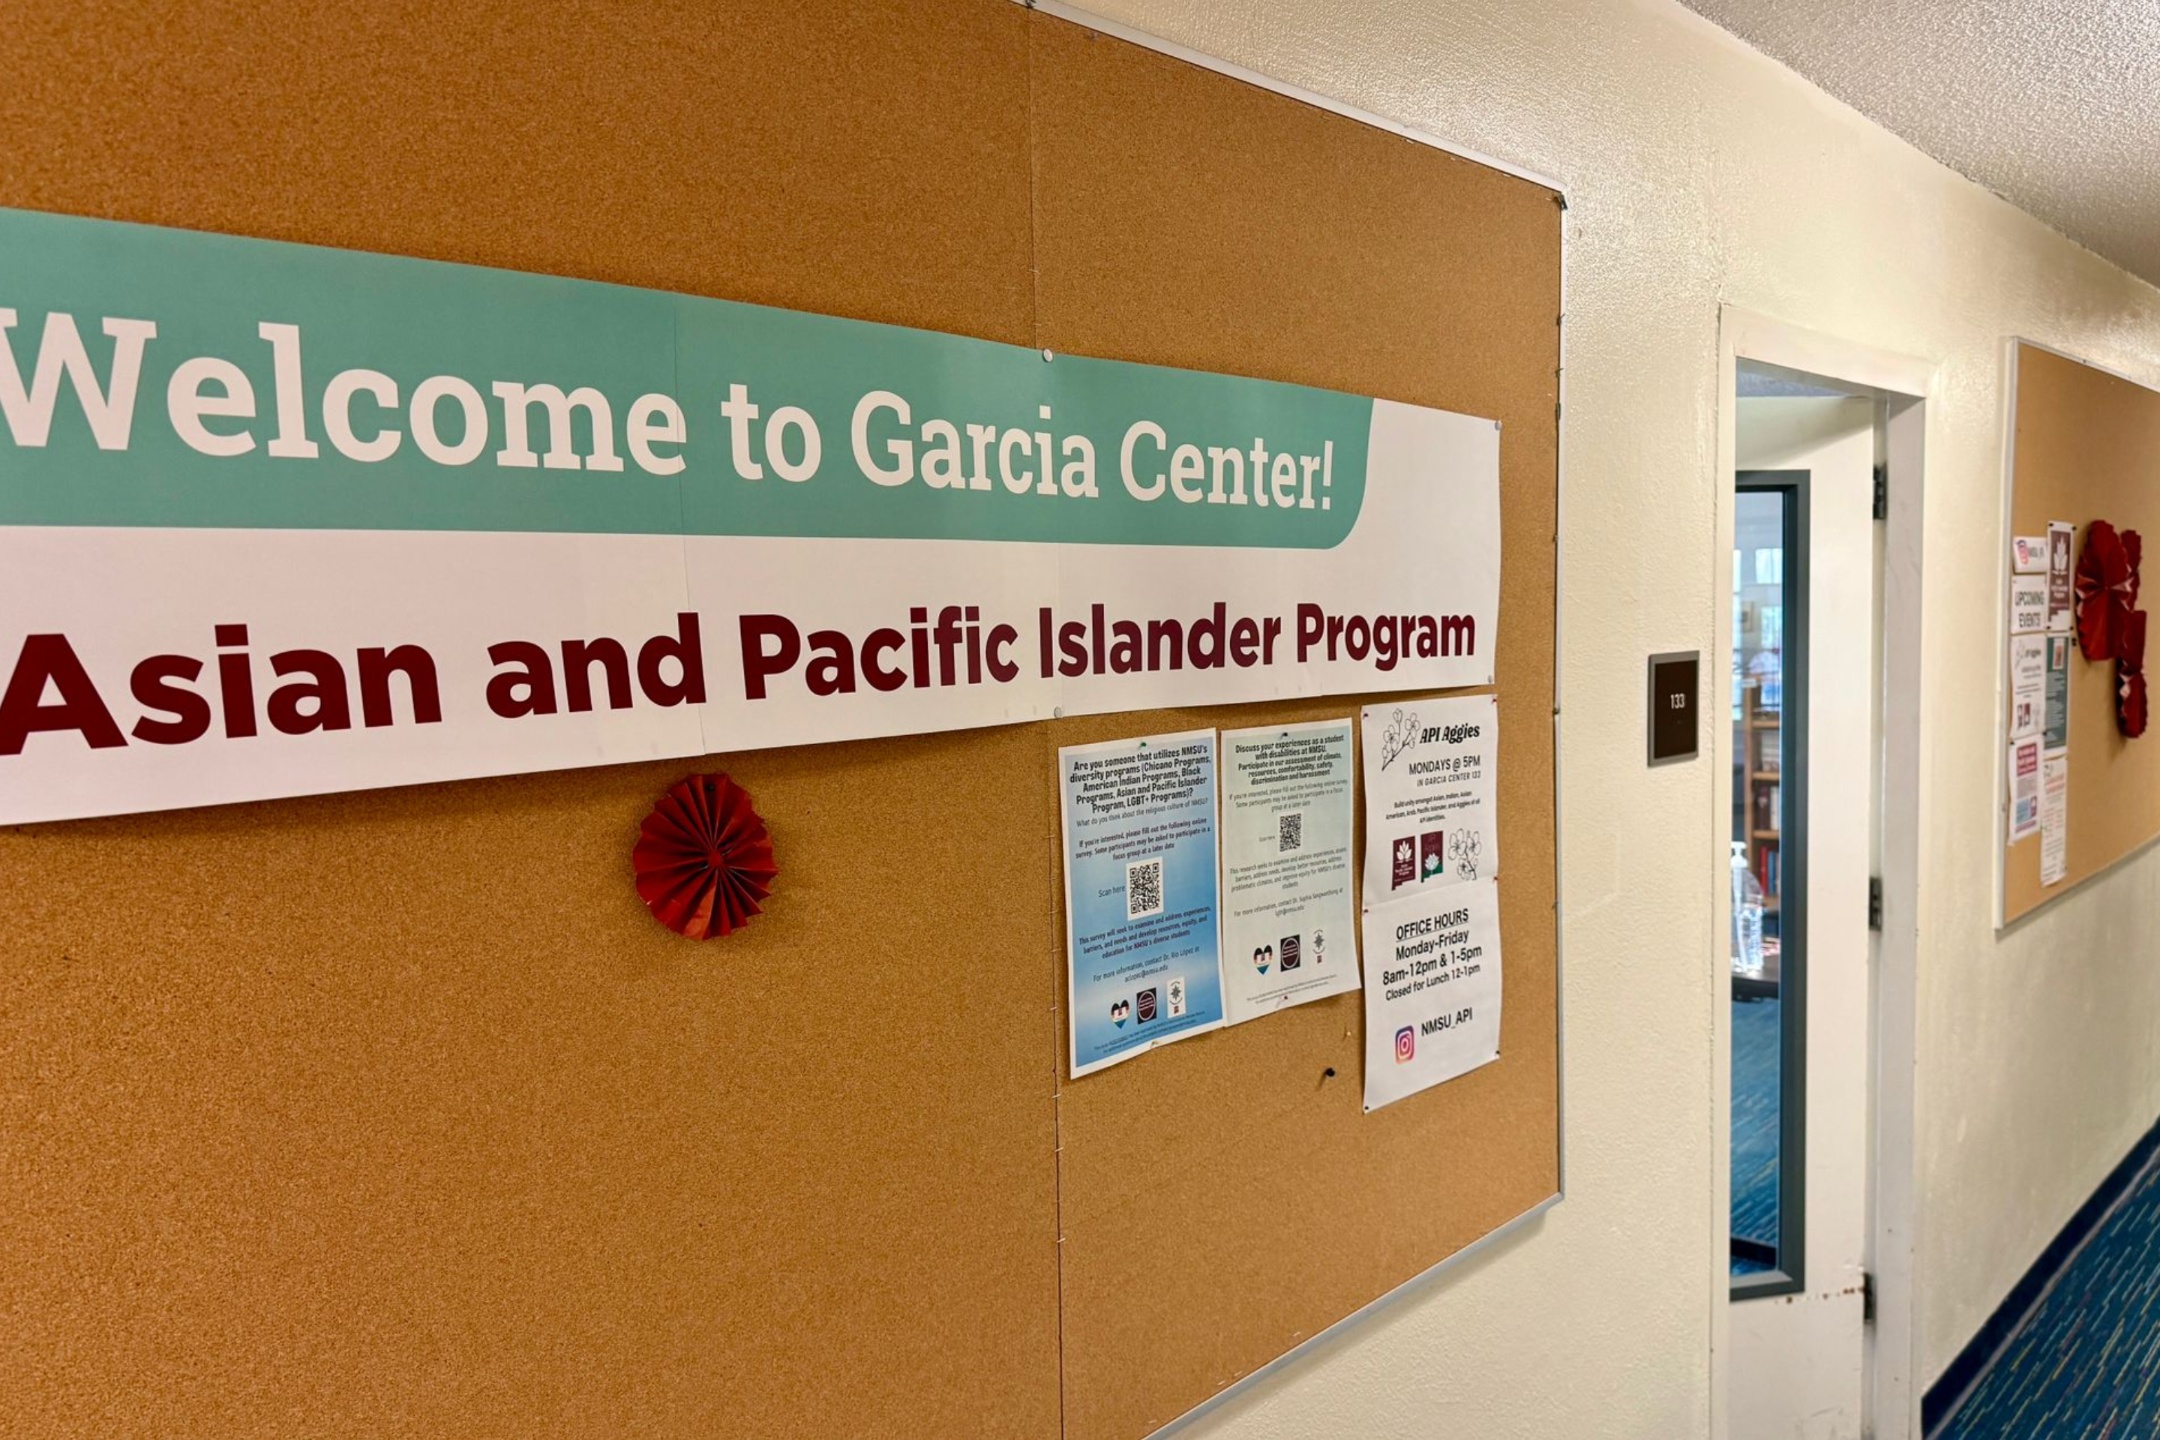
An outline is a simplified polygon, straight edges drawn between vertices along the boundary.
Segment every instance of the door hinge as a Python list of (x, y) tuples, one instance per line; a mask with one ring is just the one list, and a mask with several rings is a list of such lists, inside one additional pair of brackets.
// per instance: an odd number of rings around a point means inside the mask
[(1876, 1318), (1876, 1293), (1875, 1278), (1871, 1272), (1863, 1272), (1861, 1279), (1861, 1293), (1863, 1305), (1863, 1324), (1873, 1324)]
[(1883, 929), (1883, 887), (1880, 877), (1870, 877), (1868, 888), (1868, 926), (1870, 931), (1879, 932)]
[(1873, 491), (1872, 516), (1875, 521), (1886, 521), (1888, 512), (1887, 477), (1887, 466), (1882, 464), (1878, 464), (1873, 467)]

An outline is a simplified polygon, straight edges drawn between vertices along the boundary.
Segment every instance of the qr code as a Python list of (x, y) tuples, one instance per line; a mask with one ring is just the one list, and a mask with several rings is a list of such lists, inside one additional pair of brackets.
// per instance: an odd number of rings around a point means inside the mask
[(1126, 896), (1129, 920), (1160, 914), (1163, 909), (1162, 876), (1162, 858), (1156, 858), (1130, 863), (1126, 868)]
[(1287, 852), (1300, 849), (1302, 844), (1302, 812), (1281, 815), (1278, 819), (1278, 843), (1279, 852)]

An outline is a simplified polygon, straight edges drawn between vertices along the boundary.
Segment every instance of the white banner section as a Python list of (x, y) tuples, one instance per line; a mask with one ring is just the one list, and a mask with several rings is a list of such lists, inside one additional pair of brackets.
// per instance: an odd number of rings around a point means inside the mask
[[(0, 665), (11, 665), (0, 701), (0, 823), (17, 823), (987, 725), (1078, 714), (1364, 691), (1463, 687), (1492, 681), (1499, 587), (1498, 430), (1493, 421), (1373, 401), (1365, 500), (1349, 535), (1332, 548), (1047, 543), (1004, 540), (31, 525), (0, 526)], [(955, 493), (951, 506), (1032, 504), (1035, 496)], [(593, 474), (591, 485), (639, 483)]]

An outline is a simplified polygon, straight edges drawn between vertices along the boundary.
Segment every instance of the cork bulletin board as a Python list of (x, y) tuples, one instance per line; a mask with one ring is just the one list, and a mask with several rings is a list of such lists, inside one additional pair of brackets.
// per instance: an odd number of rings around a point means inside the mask
[[(1353, 715), (1366, 696), (1137, 714), (0, 830), (0, 1190), (0, 1431), (107, 1436), (997, 1436), (1119, 1440), (1145, 1435), (1559, 1191), (1553, 712), (1560, 206), (1541, 186), (1004, 0), (731, 0), (718, 7), (509, 8), (223, 3), (178, 26), (145, 14), (28, 13), (0, 56), (0, 127), (38, 143), (0, 148), (0, 204), (493, 265), (893, 322), (1068, 352), (1288, 380), (1500, 419), (1504, 557), (1498, 668), (1505, 1015), (1499, 1063), (1369, 1116), (1360, 1113), (1360, 998), (1351, 994), (1187, 1041), (1081, 1081), (1065, 1081), (1056, 747), (1115, 735)], [(738, 937), (700, 948), (655, 926), (627, 880), (638, 819), (689, 768), (729, 770), (770, 820), (783, 874), (769, 912)]]
[[(2160, 538), (2160, 392), (2035, 345), (2018, 341), (2014, 346), (2009, 535), (2044, 535), (2050, 520), (2075, 524), (2074, 554), (2082, 551), (2088, 523), (2097, 519), (2146, 537), (2144, 571), (2150, 580)], [(2039, 835), (2002, 846), (2002, 920), (2006, 925), (2082, 883), (2160, 836), (2160, 742), (2151, 734), (2130, 741), (2117, 729), (2113, 661), (2086, 661), (2072, 641), (2069, 665), (2067, 830), (2066, 870), (2061, 881), (2042, 885)], [(2139, 608), (2151, 609), (2150, 585), (2141, 592)]]

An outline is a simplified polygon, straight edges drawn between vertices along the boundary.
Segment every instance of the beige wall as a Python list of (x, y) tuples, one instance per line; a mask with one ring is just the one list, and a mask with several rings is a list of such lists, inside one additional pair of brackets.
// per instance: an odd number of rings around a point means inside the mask
[(1717, 316), (1723, 302), (1941, 365), (1928, 433), (1920, 928), (1920, 1269), (1923, 1378), (1937, 1374), (2101, 1176), (2160, 1112), (2160, 938), (2141, 918), (2160, 909), (2160, 857), (2147, 853), (2000, 938), (1992, 931), (2004, 341), (2019, 334), (2160, 383), (2160, 295), (1921, 155), (1667, 0), (1089, 0), (1098, 13), (1548, 175), (1568, 190), (1563, 818), (1568, 1200), (1548, 1219), (1198, 1424), (1208, 1440), (1304, 1440), (1308, 1437), (1686, 1437), (1710, 1433), (1710, 1348), (1724, 1230), (1714, 1212), (1715, 1012), (1726, 994), (1710, 916), (1721, 844), (1708, 764), (1645, 769), (1639, 715), (1645, 653), (1713, 646)]

